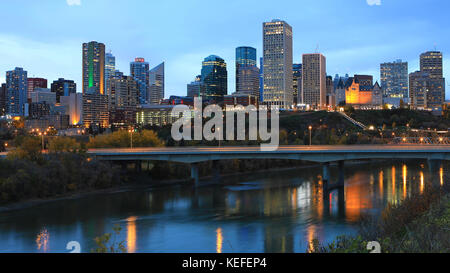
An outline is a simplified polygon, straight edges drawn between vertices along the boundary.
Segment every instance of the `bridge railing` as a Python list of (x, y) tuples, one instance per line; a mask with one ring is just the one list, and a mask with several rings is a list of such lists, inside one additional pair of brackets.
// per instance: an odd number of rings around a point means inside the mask
[(412, 144), (431, 145), (449, 145), (450, 143), (450, 138), (448, 137), (395, 137), (391, 142), (390, 144)]

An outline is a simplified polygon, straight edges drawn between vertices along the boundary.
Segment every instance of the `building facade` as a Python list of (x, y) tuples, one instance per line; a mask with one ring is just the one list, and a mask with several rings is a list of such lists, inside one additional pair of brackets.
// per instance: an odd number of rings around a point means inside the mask
[(106, 128), (109, 126), (109, 117), (108, 100), (108, 96), (96, 93), (84, 93), (82, 99), (82, 109), (83, 125), (87, 128), (92, 126)]
[(150, 96), (150, 103), (153, 104), (160, 104), (161, 100), (163, 100), (165, 95), (165, 64), (164, 62), (150, 70), (149, 87), (150, 85)]
[(6, 103), (7, 93), (6, 84), (1, 84), (0, 87), (0, 116), (2, 116), (6, 114)]
[(426, 110), (439, 109), (444, 103), (443, 99), (445, 96), (444, 79), (437, 77), (431, 77), (429, 73), (421, 71), (417, 71), (410, 74), (409, 79), (411, 102), (411, 107), (414, 109), (428, 109)]
[(200, 97), (204, 96), (205, 92), (205, 86), (201, 79), (201, 75), (198, 75), (194, 81), (189, 84), (187, 84), (187, 96), (192, 98), (195, 97)]
[[(169, 125), (180, 119), (180, 116), (174, 115), (173, 116), (172, 111), (175, 106), (173, 105), (147, 105), (141, 107), (136, 114), (136, 121), (138, 125), (145, 126), (157, 126), (159, 127)], [(186, 116), (186, 118), (191, 119), (193, 116), (192, 110), (190, 116)]]
[(15, 68), (14, 70), (6, 72), (6, 104), (6, 113), (10, 115), (17, 116), (22, 116), (26, 113), (24, 107), (27, 102), (27, 94), (28, 90), (27, 85), (28, 85), (27, 76), (27, 71), (23, 70), (23, 68)]
[(109, 78), (114, 76), (115, 75), (116, 65), (116, 60), (114, 55), (110, 52), (105, 54), (105, 75), (106, 93), (109, 88), (109, 84), (108, 82)]
[(259, 98), (259, 69), (257, 66), (256, 49), (251, 47), (237, 47), (236, 50), (236, 93), (244, 95), (251, 95)]
[(28, 78), (27, 94), (27, 98), (30, 98), (30, 94), (37, 88), (47, 88), (48, 84), (48, 83), (47, 79), (41, 78)]
[(319, 53), (315, 53), (311, 54), (303, 54), (303, 81), (302, 79), (303, 86), (303, 94), (304, 104), (308, 105), (314, 109), (324, 109), (326, 106), (326, 60), (325, 56)]
[(293, 64), (293, 95), (294, 105), (303, 104), (302, 81), (302, 64)]
[(56, 103), (56, 94), (49, 89), (45, 88), (36, 88), (32, 93), (31, 91), (29, 100), (30, 99), (32, 103), (36, 103), (45, 102), (50, 105), (55, 105)]
[(83, 94), (79, 93), (70, 93), (70, 95), (68, 96), (62, 96), (60, 99), (60, 103), (61, 105), (66, 107), (66, 112), (65, 114), (69, 116), (69, 124), (74, 126), (81, 125), (83, 122), (83, 107), (82, 109), (83, 101)]
[(146, 62), (144, 58), (136, 58), (135, 61), (130, 63), (130, 73), (133, 78), (137, 81), (139, 88), (139, 102), (140, 104), (144, 104), (148, 103), (150, 99), (149, 95), (150, 89), (150, 67), (148, 62)]
[(385, 97), (396, 98), (408, 98), (408, 63), (401, 60), (394, 61), (396, 62), (382, 63), (380, 66), (380, 73), (381, 85)]
[(83, 44), (83, 84), (83, 93), (88, 93), (92, 94), (94, 93), (104, 95), (106, 94), (105, 75), (105, 44), (93, 41), (91, 42)]
[(211, 55), (204, 59), (202, 64), (202, 68), (201, 73), (202, 81), (205, 86), (205, 95), (206, 99), (211, 99), (217, 102), (223, 101), (223, 97), (228, 94), (228, 82), (227, 65), (223, 58), (215, 55)]
[(278, 107), (287, 109), (291, 108), (294, 102), (293, 93), (293, 38), (292, 27), (286, 22), (279, 20), (271, 20), (273, 21), (263, 23), (263, 58), (264, 62), (263, 75), (264, 78), (263, 83), (264, 88), (263, 93), (263, 103), (267, 105), (274, 105)]
[(72, 80), (67, 80), (63, 78), (59, 78), (58, 80), (54, 81), (51, 85), (51, 92), (55, 93), (56, 95), (56, 99), (57, 103), (60, 103), (60, 98), (63, 96), (71, 96), (69, 95), (74, 94), (77, 92), (77, 88), (76, 83)]

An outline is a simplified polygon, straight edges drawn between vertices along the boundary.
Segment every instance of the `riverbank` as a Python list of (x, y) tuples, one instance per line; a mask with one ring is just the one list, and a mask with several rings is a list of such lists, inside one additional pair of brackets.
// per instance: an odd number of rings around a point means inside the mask
[(323, 245), (316, 239), (309, 248), (309, 253), (368, 253), (372, 251), (367, 249), (369, 242), (379, 242), (382, 253), (450, 253), (450, 187), (447, 182), (443, 187), (430, 189), (423, 193), (414, 195), (404, 200), (401, 204), (388, 206), (383, 212), (380, 217), (374, 218), (369, 218), (362, 221), (358, 236), (338, 236), (335, 241), (329, 244)]

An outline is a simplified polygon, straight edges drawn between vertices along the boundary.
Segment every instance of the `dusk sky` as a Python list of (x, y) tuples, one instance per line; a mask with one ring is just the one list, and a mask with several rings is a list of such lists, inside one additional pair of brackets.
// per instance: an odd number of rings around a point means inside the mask
[(32, 76), (48, 78), (49, 82), (61, 77), (76, 80), (79, 93), (82, 85), (81, 47), (83, 42), (98, 41), (106, 44), (106, 48), (116, 56), (117, 68), (128, 74), (130, 61), (137, 57), (145, 57), (152, 67), (166, 61), (166, 95), (186, 95), (186, 84), (192, 81), (200, 73), (202, 60), (213, 53), (224, 58), (228, 65), (229, 95), (235, 91), (235, 48), (239, 46), (251, 46), (257, 48), (260, 58), (262, 47), (262, 23), (276, 18), (286, 21), (292, 26), (294, 34), (294, 63), (301, 62), (302, 53), (322, 52), (327, 58), (327, 74), (370, 74), (379, 80), (379, 63), (401, 59), (409, 61), (409, 72), (419, 70), (419, 53), (436, 49), (444, 53), (444, 75), (447, 79), (447, 98), (450, 98), (450, 63), (446, 48), (450, 48), (449, 18), (450, 2), (441, 0), (278, 0), (228, 0), (224, 1), (212, 0), (158, 1), (150, 0), (36, 0), (1, 0), (0, 61), (0, 82), (5, 82), (5, 71), (21, 66)]

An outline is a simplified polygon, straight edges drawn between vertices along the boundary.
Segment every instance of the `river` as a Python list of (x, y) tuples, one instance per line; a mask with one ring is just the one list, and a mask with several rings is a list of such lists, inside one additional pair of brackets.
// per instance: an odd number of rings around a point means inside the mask
[[(55, 201), (19, 210), (0, 213), (0, 252), (51, 253), (68, 252), (65, 247), (69, 241), (79, 242), (82, 252), (88, 252), (97, 247), (93, 238), (109, 232), (117, 223), (122, 229), (116, 239), (117, 243), (123, 241), (128, 253), (177, 253), (181, 252), (212, 253), (248, 252), (252, 253), (271, 252), (305, 252), (312, 240), (316, 238), (323, 242), (330, 242), (340, 235), (351, 235), (356, 233), (361, 216), (369, 214), (376, 215), (389, 203), (397, 203), (413, 193), (425, 191), (431, 176), (426, 161), (386, 161), (346, 165), (345, 190), (330, 193), (329, 202), (324, 202), (320, 166), (236, 176), (225, 178), (222, 184), (195, 189), (188, 185), (88, 195), (80, 198)], [(444, 183), (444, 173), (450, 166), (445, 163), (439, 168), (438, 183)], [(331, 166), (331, 179), (338, 177), (336, 166)]]

